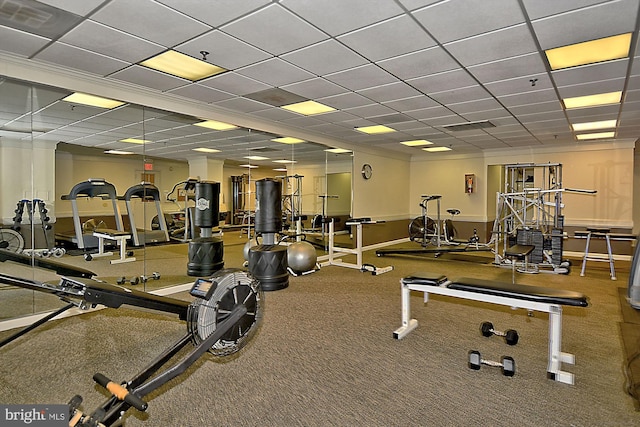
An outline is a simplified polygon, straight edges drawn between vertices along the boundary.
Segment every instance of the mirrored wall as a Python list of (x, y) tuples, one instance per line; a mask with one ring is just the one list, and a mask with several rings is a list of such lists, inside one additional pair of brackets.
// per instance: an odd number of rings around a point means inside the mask
[[(214, 230), (223, 237), (225, 246), (240, 246), (253, 235), (252, 226), (255, 209), (255, 182), (266, 177), (282, 180), (284, 224), (289, 232), (305, 231), (320, 251), (327, 246), (321, 218), (332, 218), (342, 224), (351, 213), (351, 154), (328, 152), (329, 147), (310, 141), (299, 141), (256, 130), (230, 126), (151, 107), (126, 104), (99, 107), (86, 105), (68, 97), (72, 92), (0, 77), (0, 155), (2, 182), (0, 187), (1, 241), (5, 262), (0, 263), (1, 273), (42, 281), (57, 281), (64, 266), (91, 271), (100, 280), (147, 291), (191, 282), (186, 273), (187, 242), (199, 232), (188, 224), (188, 210), (194, 205), (192, 189), (187, 185), (190, 178), (220, 182), (220, 227)], [(62, 303), (53, 295), (0, 285), (0, 320), (55, 309)]]

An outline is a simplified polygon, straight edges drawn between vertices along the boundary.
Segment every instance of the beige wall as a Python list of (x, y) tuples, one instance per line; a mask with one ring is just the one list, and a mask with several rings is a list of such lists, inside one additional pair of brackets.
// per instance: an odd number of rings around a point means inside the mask
[[(410, 200), (409, 196), (410, 178), (410, 162), (372, 154), (355, 152), (353, 158), (353, 217), (369, 217), (375, 220), (389, 220), (406, 219)], [(372, 178), (365, 180), (361, 174), (362, 164), (371, 164), (373, 172)]]

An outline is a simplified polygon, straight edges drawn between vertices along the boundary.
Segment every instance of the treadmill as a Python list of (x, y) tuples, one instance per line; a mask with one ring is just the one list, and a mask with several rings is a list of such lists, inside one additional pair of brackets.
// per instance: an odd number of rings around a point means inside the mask
[[(160, 197), (160, 190), (154, 185), (146, 181), (128, 188), (123, 197), (122, 195), (117, 198), (125, 201), (130, 226), (130, 230), (134, 246), (140, 246), (144, 244), (166, 242), (170, 240), (167, 226), (164, 214), (161, 208)], [(159, 228), (150, 230), (146, 229), (138, 229), (136, 225), (134, 210), (132, 199), (139, 199), (145, 202), (155, 202)]]
[(68, 195), (62, 195), (60, 200), (67, 200), (71, 202), (74, 227), (74, 231), (69, 233), (56, 233), (55, 238), (60, 241), (64, 241), (76, 245), (78, 249), (84, 249), (97, 248), (100, 240), (91, 233), (84, 233), (79, 214), (77, 199), (79, 197), (87, 197), (89, 198), (100, 197), (104, 200), (111, 200), (114, 214), (117, 231), (124, 231), (123, 223), (117, 202), (116, 190), (114, 185), (100, 178), (95, 178), (75, 184)]

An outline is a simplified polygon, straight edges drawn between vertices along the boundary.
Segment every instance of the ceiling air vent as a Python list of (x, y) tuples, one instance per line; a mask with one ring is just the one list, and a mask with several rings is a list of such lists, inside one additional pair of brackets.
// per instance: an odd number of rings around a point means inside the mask
[(486, 119), (485, 121), (480, 121), (449, 125), (444, 126), (445, 129), (453, 132), (460, 131), (464, 131), (489, 128), (495, 127), (495, 125)]

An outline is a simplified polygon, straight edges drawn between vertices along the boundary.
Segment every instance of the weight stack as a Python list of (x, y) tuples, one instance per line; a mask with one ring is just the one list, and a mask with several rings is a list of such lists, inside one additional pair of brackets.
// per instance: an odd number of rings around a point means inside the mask
[(187, 273), (189, 276), (204, 277), (212, 275), (215, 272), (223, 268), (224, 264), (223, 258), (224, 252), (224, 248), (222, 240), (216, 237), (200, 237), (189, 242), (188, 249), (188, 258)]
[(272, 291), (284, 289), (289, 286), (289, 280), (287, 256), (287, 250), (285, 246), (262, 244), (250, 248), (248, 256), (248, 270), (260, 283), (263, 291)]

